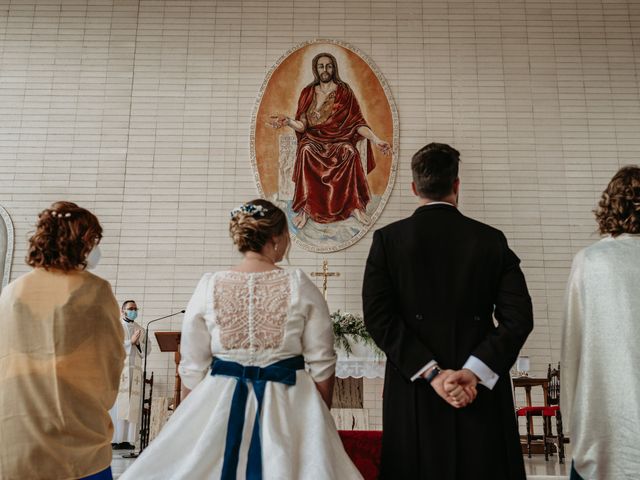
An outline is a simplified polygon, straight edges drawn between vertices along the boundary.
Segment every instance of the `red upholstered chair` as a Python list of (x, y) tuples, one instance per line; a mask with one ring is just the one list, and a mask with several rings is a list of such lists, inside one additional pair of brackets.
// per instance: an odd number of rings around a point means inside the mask
[[(552, 369), (550, 363), (548, 369), (548, 377), (549, 381), (547, 403), (547, 407), (543, 408), (542, 412), (545, 441), (545, 459), (548, 459), (549, 450), (546, 446), (556, 438), (560, 463), (564, 463), (565, 456), (564, 451), (565, 438), (563, 432), (562, 417), (559, 404), (560, 402), (560, 363), (558, 363), (557, 369)], [(552, 436), (552, 418), (555, 417), (556, 429), (556, 435)]]
[[(545, 406), (529, 406), (523, 407), (517, 410), (517, 415), (526, 417), (527, 439), (527, 443), (528, 457), (531, 458), (531, 441), (537, 437), (531, 434), (531, 422), (533, 417), (537, 416), (543, 418), (543, 434), (542, 436), (545, 460), (548, 460), (551, 450), (549, 445), (556, 439), (560, 463), (564, 463), (565, 454), (564, 449), (565, 438), (563, 433), (562, 418), (559, 405), (560, 397), (560, 363), (557, 369), (552, 369), (549, 363), (547, 376), (548, 382), (548, 386), (546, 390)], [(552, 435), (552, 424), (551, 420), (554, 416), (556, 420), (556, 436)]]

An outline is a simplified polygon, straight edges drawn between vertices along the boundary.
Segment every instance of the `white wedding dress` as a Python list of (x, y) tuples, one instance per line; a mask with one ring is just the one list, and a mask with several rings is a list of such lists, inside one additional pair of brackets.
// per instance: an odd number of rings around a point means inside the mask
[[(302, 271), (297, 269), (290, 271), (280, 270), (258, 273), (225, 271), (204, 275), (188, 305), (182, 329), (180, 375), (185, 386), (193, 390), (181, 404), (158, 436), (122, 476), (121, 480), (161, 479), (188, 480), (220, 479), (222, 475), (229, 418), (238, 378), (231, 376), (209, 374), (212, 357), (249, 366), (265, 367), (302, 354), (306, 368), (293, 373), (295, 385), (266, 381), (260, 421), (260, 445), (263, 480), (346, 480), (363, 478), (345, 452), (333, 420), (314, 383), (327, 379), (334, 373), (336, 360), (332, 327), (326, 302), (316, 287)], [(247, 474), (249, 451), (258, 404), (252, 382), (249, 380), (240, 447), (234, 478), (255, 480), (259, 475)]]

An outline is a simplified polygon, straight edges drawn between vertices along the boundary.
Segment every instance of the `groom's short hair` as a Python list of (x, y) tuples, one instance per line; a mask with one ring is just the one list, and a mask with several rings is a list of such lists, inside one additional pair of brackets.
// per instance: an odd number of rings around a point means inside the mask
[(414, 184), (420, 197), (435, 200), (439, 200), (450, 194), (453, 190), (453, 185), (458, 176), (458, 170), (460, 159), (460, 153), (455, 149), (447, 144), (437, 143), (430, 143), (419, 150), (413, 155), (411, 163)]

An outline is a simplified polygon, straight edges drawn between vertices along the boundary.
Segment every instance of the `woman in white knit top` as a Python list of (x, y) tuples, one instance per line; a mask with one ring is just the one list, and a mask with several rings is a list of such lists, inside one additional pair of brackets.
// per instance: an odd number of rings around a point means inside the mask
[(569, 424), (573, 456), (571, 479), (597, 480), (612, 479), (618, 480), (637, 479), (640, 474), (640, 350), (640, 200), (640, 168), (634, 166), (620, 168), (603, 193), (596, 214), (600, 232), (604, 238), (579, 252), (574, 259), (566, 296), (562, 349), (562, 365), (563, 369), (561, 399), (562, 410)]

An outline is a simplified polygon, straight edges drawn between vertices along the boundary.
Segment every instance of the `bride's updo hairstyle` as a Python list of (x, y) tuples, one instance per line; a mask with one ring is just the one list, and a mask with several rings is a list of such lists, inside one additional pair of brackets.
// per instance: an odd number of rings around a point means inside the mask
[(231, 211), (230, 228), (229, 226), (230, 235), (234, 243), (242, 253), (249, 251), (256, 252), (260, 252), (270, 239), (282, 235), (287, 229), (287, 219), (285, 214), (282, 210), (272, 203), (263, 199), (255, 199), (238, 207)]

